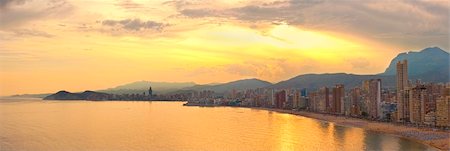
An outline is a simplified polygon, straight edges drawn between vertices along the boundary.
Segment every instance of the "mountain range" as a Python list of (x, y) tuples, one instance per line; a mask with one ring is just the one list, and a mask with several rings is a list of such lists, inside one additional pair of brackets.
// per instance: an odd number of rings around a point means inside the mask
[(199, 91), (206, 90), (211, 90), (216, 92), (217, 93), (224, 93), (228, 91), (232, 91), (233, 89), (239, 91), (248, 89), (263, 88), (268, 87), (272, 85), (272, 83), (258, 79), (254, 78), (250, 79), (247, 79), (239, 80), (221, 84), (207, 85), (198, 85), (191, 87), (183, 88), (182, 90), (186, 91), (187, 90)]
[[(308, 74), (299, 75), (290, 79), (273, 84), (269, 82), (258, 79), (246, 79), (234, 81), (226, 83), (219, 83), (200, 85), (193, 82), (183, 82), (179, 83), (175, 82), (161, 82), (139, 81), (122, 85), (112, 88), (96, 91), (100, 92), (114, 94), (139, 93), (147, 92), (149, 87), (151, 85), (153, 90), (156, 94), (175, 93), (181, 93), (205, 90), (211, 90), (220, 93), (233, 90), (240, 90), (260, 88), (299, 88), (316, 89), (325, 86), (333, 86), (336, 84), (344, 84), (347, 89), (361, 85), (362, 81), (370, 79), (382, 79), (382, 87), (387, 88), (394, 88), (395, 86), (396, 63), (404, 59), (408, 60), (408, 72), (410, 80), (420, 80), (424, 82), (435, 82), (433, 83), (449, 82), (450, 64), (449, 53), (437, 47), (431, 47), (418, 51), (412, 51), (401, 53), (391, 60), (390, 64), (383, 73), (371, 75), (362, 75), (343, 73)], [(38, 95), (39, 97), (43, 96), (42, 94)]]
[(188, 87), (192, 87), (198, 85), (193, 82), (161, 82), (141, 81), (136, 81), (138, 82), (134, 82), (122, 85), (112, 88), (102, 90), (98, 90), (96, 91), (101, 92), (113, 94), (126, 94), (137, 93), (141, 94), (144, 92), (148, 92), (149, 87), (151, 86), (154, 93), (160, 93), (158, 94), (164, 93), (173, 92), (171, 91), (182, 89)]
[(312, 74), (306, 74), (297, 76), (288, 80), (279, 82), (269, 87), (272, 88), (301, 88), (316, 89), (325, 86), (332, 86), (336, 84), (344, 84), (348, 88), (352, 88), (362, 84), (362, 81), (370, 79), (382, 79), (382, 87), (387, 88), (394, 88), (396, 84), (395, 80), (396, 68), (396, 63), (404, 59), (408, 60), (408, 75), (410, 80), (420, 80), (424, 82), (442, 83), (449, 82), (450, 65), (449, 53), (437, 47), (430, 47), (417, 52), (411, 51), (405, 53), (401, 53), (395, 57), (387, 68), (384, 73), (369, 75), (359, 75), (342, 73)]

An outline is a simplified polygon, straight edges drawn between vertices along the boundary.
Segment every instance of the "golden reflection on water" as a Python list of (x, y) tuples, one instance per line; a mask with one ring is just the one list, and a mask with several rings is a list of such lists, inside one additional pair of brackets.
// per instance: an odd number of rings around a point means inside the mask
[(282, 151), (287, 150), (405, 150), (426, 150), (426, 146), (397, 137), (369, 132), (362, 129), (337, 126), (333, 123), (329, 123), (304, 117), (261, 110), (242, 108), (220, 107), (211, 108), (207, 107), (188, 107), (182, 106), (182, 102), (118, 102), (56, 101), (25, 101), (0, 101), (0, 150), (165, 150), (190, 150), (194, 151), (201, 150), (216, 150), (220, 151), (243, 150), (261, 151), (266, 150)]

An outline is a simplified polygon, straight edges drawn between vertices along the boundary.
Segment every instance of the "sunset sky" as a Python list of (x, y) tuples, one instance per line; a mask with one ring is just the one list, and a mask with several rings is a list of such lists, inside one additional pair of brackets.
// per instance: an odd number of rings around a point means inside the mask
[(315, 1), (303, 0), (284, 1), (230, 0), (161, 0), (13, 0), (0, 0), (0, 95), (55, 92), (59, 90), (77, 91), (102, 89), (140, 80), (154, 81), (207, 83), (224, 82), (246, 78), (257, 78), (272, 82), (276, 82), (307, 73), (327, 73), (342, 72), (360, 74), (374, 74), (383, 72), (390, 62), (398, 53), (410, 50), (420, 50), (427, 47), (436, 46), (449, 51), (449, 0), (433, 0), (429, 1), (407, 0), (402, 1), (374, 0), (357, 1), (353, 0), (319, 0)]

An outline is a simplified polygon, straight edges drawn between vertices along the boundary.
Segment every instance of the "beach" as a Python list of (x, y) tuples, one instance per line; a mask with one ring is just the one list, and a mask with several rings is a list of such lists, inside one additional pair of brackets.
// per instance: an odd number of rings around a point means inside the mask
[(413, 127), (402, 125), (397, 125), (393, 123), (386, 123), (355, 118), (350, 117), (338, 116), (316, 113), (301, 111), (289, 110), (269, 108), (252, 107), (252, 109), (259, 109), (271, 111), (296, 115), (307, 117), (334, 123), (341, 126), (350, 127), (357, 127), (372, 131), (393, 135), (416, 141), (436, 148), (442, 150), (450, 150), (450, 135), (449, 131), (439, 130), (434, 130), (430, 128), (421, 128)]

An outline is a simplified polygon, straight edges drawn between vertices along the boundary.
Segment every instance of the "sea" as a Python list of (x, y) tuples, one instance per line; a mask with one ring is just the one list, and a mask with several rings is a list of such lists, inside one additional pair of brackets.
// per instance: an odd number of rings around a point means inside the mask
[(50, 101), (28, 98), (16, 98), (12, 99), (0, 99), (0, 150), (11, 151), (48, 151), (91, 150), (95, 151), (138, 150), (165, 151), (292, 151), (301, 150), (312, 151), (316, 150), (335, 151), (384, 150), (388, 151), (403, 150), (409, 151), (420, 150), (436, 150), (429, 146), (410, 140), (391, 135), (369, 131), (359, 128), (338, 126), (332, 123), (305, 117), (257, 109), (233, 107), (205, 107), (183, 106), (183, 102), (154, 101), (150, 102), (132, 101)]

